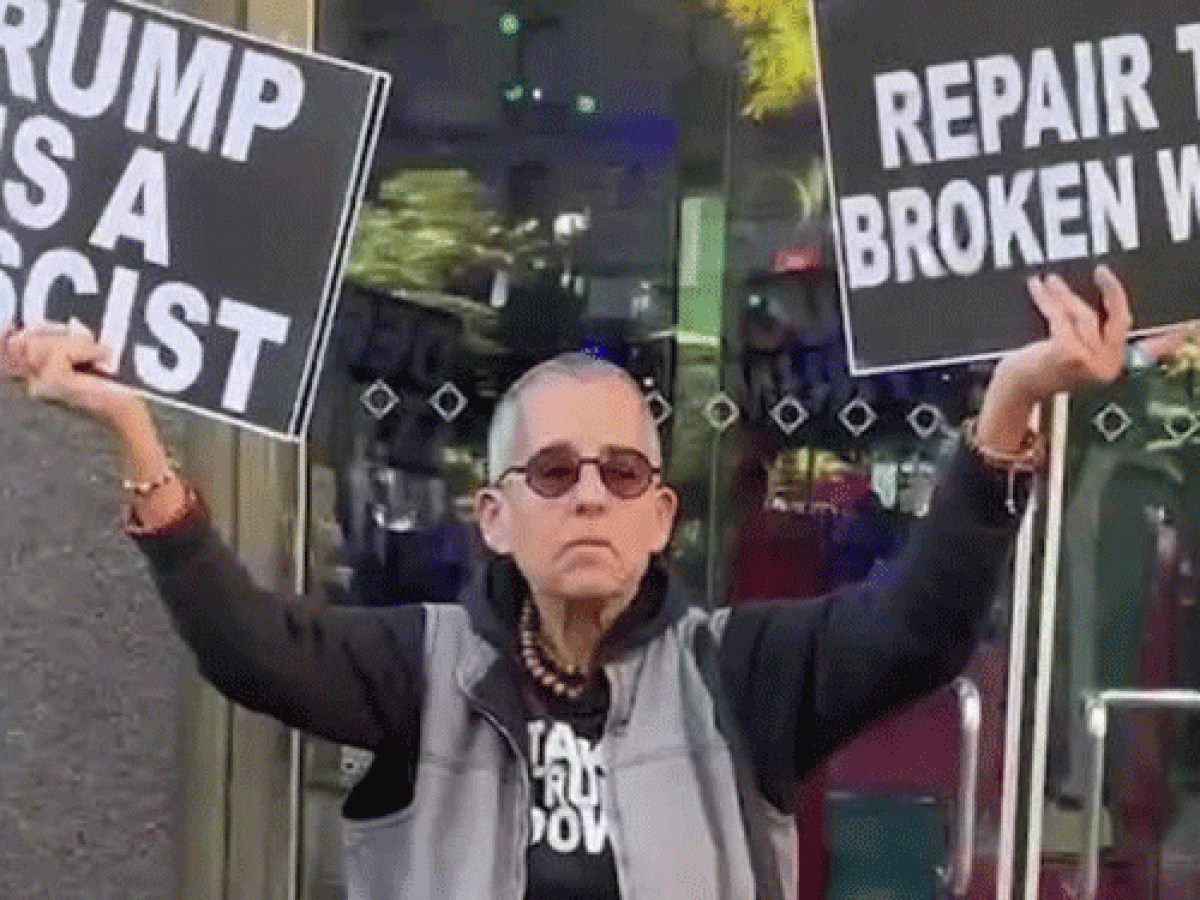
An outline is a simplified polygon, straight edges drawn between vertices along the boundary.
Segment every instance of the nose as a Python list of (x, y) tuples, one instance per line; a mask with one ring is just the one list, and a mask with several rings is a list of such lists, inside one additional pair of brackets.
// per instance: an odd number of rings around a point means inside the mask
[(605, 506), (611, 497), (600, 475), (599, 467), (594, 462), (586, 462), (581, 467), (579, 479), (573, 489), (573, 496), (577, 506)]

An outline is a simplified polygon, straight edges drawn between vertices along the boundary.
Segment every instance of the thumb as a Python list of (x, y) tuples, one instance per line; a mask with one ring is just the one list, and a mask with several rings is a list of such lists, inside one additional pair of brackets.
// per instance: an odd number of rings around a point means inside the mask
[(70, 346), (67, 353), (71, 367), (76, 369), (93, 367), (112, 374), (113, 366), (112, 353), (109, 347), (99, 344), (89, 342)]

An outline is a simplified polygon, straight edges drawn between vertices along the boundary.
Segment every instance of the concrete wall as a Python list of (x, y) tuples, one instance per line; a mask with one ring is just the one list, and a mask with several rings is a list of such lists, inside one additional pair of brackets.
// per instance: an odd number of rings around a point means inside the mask
[(102, 429), (83, 419), (26, 401), (12, 384), (0, 384), (0, 896), (7, 900), (173, 900), (177, 895), (178, 850), (182, 816), (180, 696), (193, 666), (187, 651), (175, 636), (154, 593), (143, 560), (118, 527), (119, 467)]

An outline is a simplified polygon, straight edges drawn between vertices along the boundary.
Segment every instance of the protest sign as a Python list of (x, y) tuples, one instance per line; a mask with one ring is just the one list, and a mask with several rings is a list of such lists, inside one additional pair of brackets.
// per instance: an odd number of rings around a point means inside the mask
[(988, 358), (1045, 333), (1024, 284), (1029, 274), (1057, 271), (1082, 290), (1097, 262), (1109, 263), (1128, 286), (1141, 330), (1196, 318), (1200, 312), (1200, 289), (1195, 274), (1200, 248), (1200, 2), (1190, 0), (967, 3), (962, 0), (822, 0), (816, 3), (822, 101), (851, 365), (856, 374)]
[(294, 439), (303, 436), (332, 319), (346, 250), (378, 130), (389, 78), (383, 73), (284, 47), (135, 3), (72, 0), (8, 0), (0, 5), (0, 327), (13, 320), (29, 325), (77, 319), (92, 328), (115, 353), (110, 375), (149, 396), (272, 435)]

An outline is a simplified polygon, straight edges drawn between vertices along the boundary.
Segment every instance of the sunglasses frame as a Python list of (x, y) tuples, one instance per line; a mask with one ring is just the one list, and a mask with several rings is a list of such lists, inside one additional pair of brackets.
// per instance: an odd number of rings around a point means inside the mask
[[(531, 491), (544, 499), (560, 499), (577, 486), (582, 475), (583, 466), (590, 463), (595, 465), (602, 483), (610, 494), (618, 499), (631, 500), (642, 496), (655, 485), (655, 479), (661, 480), (661, 467), (653, 465), (647, 455), (640, 450), (626, 447), (604, 448), (600, 455), (587, 457), (580, 455), (572, 446), (559, 444), (552, 444), (534, 452), (523, 465), (509, 466), (496, 480), (493, 486), (497, 487), (511, 474), (520, 474)], [(532, 461), (543, 453), (566, 450), (574, 462), (574, 477), (561, 493), (556, 494), (543, 492), (535, 486), (530, 476), (530, 468)], [(605, 474), (605, 463), (611, 460), (615, 453), (633, 454), (646, 464), (648, 474), (645, 485), (638, 493), (626, 496), (614, 490)]]

